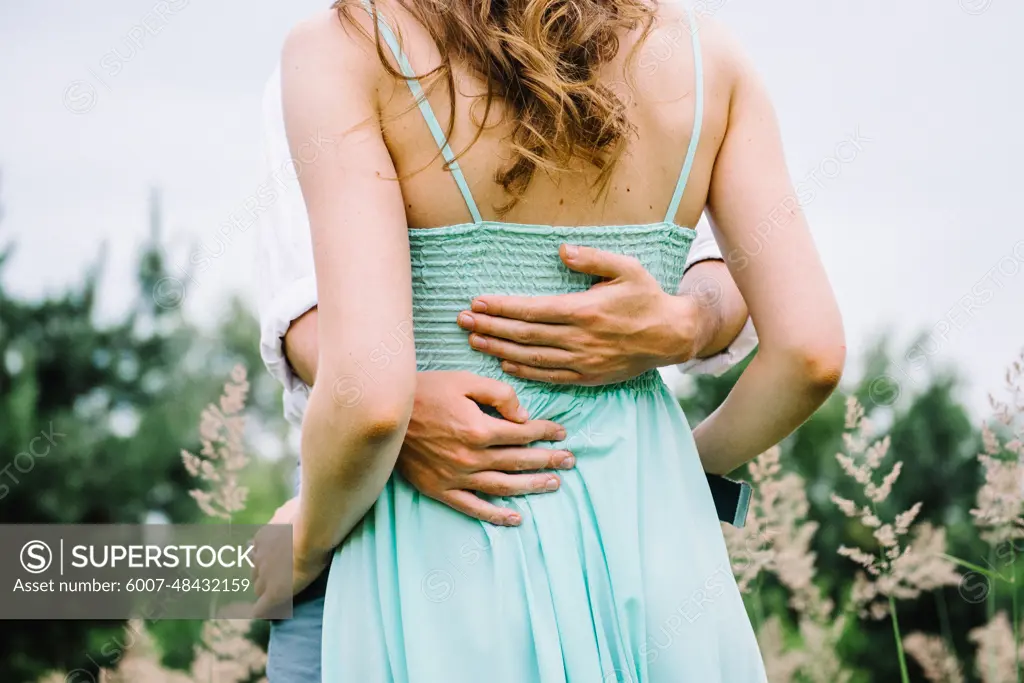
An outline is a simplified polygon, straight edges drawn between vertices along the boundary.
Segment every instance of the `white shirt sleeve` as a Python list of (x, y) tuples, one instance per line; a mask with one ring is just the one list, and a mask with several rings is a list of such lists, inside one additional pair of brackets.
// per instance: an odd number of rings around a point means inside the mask
[(258, 309), (261, 333), (260, 352), (268, 372), (284, 384), (284, 416), (294, 424), (300, 424), (310, 389), (293, 371), (284, 355), (283, 338), (292, 322), (317, 304), (316, 284), (308, 219), (298, 180), (302, 162), (291, 158), (283, 118), (280, 73), (279, 68), (272, 75), (266, 86), (263, 101), (263, 142), (267, 173), (265, 181), (257, 194), (262, 210), (258, 218)]
[[(759, 339), (749, 316), (744, 326), (728, 347), (717, 354), (706, 358), (695, 358), (676, 366), (681, 372), (693, 374), (708, 374), (717, 376), (723, 374), (747, 356), (757, 345)], [(686, 265), (687, 269), (701, 261), (713, 259), (722, 260), (722, 255), (706, 217), (703, 214), (696, 227), (697, 234), (691, 246)]]

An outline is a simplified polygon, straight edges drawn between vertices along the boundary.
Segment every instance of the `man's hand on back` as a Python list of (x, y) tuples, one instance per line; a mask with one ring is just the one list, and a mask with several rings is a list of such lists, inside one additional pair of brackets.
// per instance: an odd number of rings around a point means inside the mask
[[(505, 383), (466, 372), (437, 372), (418, 372), (412, 415), (404, 443), (396, 464), (400, 473), (420, 492), (472, 517), (501, 525), (518, 525), (522, 519), (515, 511), (499, 507), (481, 499), (478, 493), (502, 497), (554, 491), (560, 486), (560, 479), (552, 473), (524, 473), (533, 470), (571, 469), (576, 461), (567, 450), (527, 446), (536, 441), (559, 441), (565, 438), (565, 429), (550, 421), (529, 420), (512, 387)], [(284, 347), (289, 361), (298, 376), (310, 386), (315, 381), (318, 356), (317, 308), (313, 308), (292, 323), (284, 338)], [(501, 417), (486, 414), (480, 406), (491, 406)]]
[[(587, 291), (562, 295), (529, 297), (485, 295), (472, 300), (471, 310), (460, 313), (457, 323), (471, 333), (469, 340), (471, 347), (501, 359), (504, 372), (518, 377), (553, 383), (600, 385), (626, 380), (653, 368), (684, 362), (705, 351), (718, 335), (721, 324), (718, 309), (704, 305), (699, 295), (669, 295), (635, 258), (589, 248), (562, 245), (559, 256), (571, 269), (605, 278)], [(747, 314), (743, 309), (740, 325)]]
[[(512, 387), (499, 381), (466, 372), (419, 372), (414, 406), (404, 445), (397, 461), (398, 471), (420, 492), (474, 518), (500, 525), (515, 526), (521, 522), (521, 516), (513, 510), (499, 507), (480, 498), (478, 493), (502, 497), (556, 491), (560, 484), (560, 477), (550, 472), (525, 474), (524, 471), (571, 469), (576, 461), (569, 451), (527, 445), (539, 441), (562, 441), (566, 436), (564, 428), (550, 421), (529, 420)], [(495, 417), (484, 412), (481, 405), (493, 407), (503, 417)]]

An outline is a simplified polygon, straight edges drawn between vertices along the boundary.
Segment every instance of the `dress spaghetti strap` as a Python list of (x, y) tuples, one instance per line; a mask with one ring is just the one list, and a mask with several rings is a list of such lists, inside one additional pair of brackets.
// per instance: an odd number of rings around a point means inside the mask
[[(430, 104), (411, 64), (401, 47), (396, 35), (388, 23), (377, 11), (371, 0), (362, 0), (366, 11), (375, 19), (381, 35), (393, 54), (423, 117), (463, 197), (474, 223), (482, 223), (482, 217), (464, 176), (447, 141), (444, 131)], [(704, 109), (704, 73), (698, 25), (694, 14), (688, 6), (686, 10), (692, 40), (695, 74), (695, 111), (694, 126), (687, 153), (663, 222), (672, 223), (680, 205), (696, 155), (702, 129)]]
[(695, 110), (694, 127), (682, 169), (680, 174), (664, 220), (667, 223), (673, 223), (685, 190), (695, 157), (701, 134), (704, 110), (704, 80), (702, 56), (697, 19), (688, 6), (686, 10), (692, 40), (695, 74)]
[(444, 131), (433, 110), (410, 62), (402, 49), (395, 33), (369, 0), (363, 0), (364, 7), (371, 17), (375, 17), (380, 34), (392, 52), (425, 121), (463, 197), (474, 223), (482, 223), (482, 218), (465, 178), (448, 143)]

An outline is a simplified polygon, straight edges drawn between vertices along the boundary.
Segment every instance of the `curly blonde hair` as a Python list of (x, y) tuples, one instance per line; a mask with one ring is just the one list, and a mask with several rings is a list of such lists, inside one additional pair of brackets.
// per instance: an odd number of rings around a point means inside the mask
[[(487, 121), (496, 97), (506, 105), (512, 128), (509, 138), (512, 154), (510, 162), (496, 172), (495, 180), (510, 198), (498, 211), (501, 215), (511, 209), (525, 193), (538, 168), (550, 172), (569, 171), (574, 162), (582, 161), (600, 170), (595, 184), (600, 192), (606, 189), (611, 171), (635, 128), (626, 117), (624, 104), (612, 90), (598, 82), (599, 69), (619, 53), (619, 33), (643, 27), (638, 47), (651, 30), (657, 7), (656, 0), (394, 0), (425, 27), (441, 54), (441, 64), (416, 78), (441, 77), (446, 81), (452, 112), (455, 108), (455, 88), (452, 67), (453, 55), (486, 84), (482, 123)], [(377, 4), (370, 0), (377, 52), (386, 70), (395, 77), (405, 79), (385, 54), (377, 25)], [(340, 0), (332, 5), (343, 19), (354, 6), (364, 11), (362, 0)], [(481, 122), (469, 147), (478, 140), (484, 127)], [(446, 134), (450, 139), (455, 119), (451, 116)]]

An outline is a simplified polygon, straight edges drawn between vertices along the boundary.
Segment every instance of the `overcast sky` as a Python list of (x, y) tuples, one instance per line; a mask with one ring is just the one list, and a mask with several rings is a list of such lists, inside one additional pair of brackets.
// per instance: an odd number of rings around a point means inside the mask
[[(980, 409), (986, 392), (1001, 387), (1003, 369), (1024, 345), (1024, 225), (1013, 197), (1020, 197), (1024, 136), (1021, 128), (1024, 6), (1019, 0), (786, 0), (704, 0), (697, 6), (723, 20), (738, 34), (771, 89), (782, 123), (791, 174), (806, 187), (805, 208), (844, 312), (851, 355), (856, 358), (875, 334), (890, 328), (905, 342), (917, 331), (933, 332), (925, 347), (903, 362), (900, 386), (913, 391), (920, 359), (958, 363), (968, 376), (970, 405)], [(5, 286), (26, 297), (61, 291), (107, 243), (109, 275), (103, 289), (105, 312), (115, 314), (125, 303), (136, 251), (146, 229), (148, 187), (163, 189), (167, 240), (178, 267), (187, 264), (190, 245), (216, 245), (215, 233), (255, 190), (265, 177), (260, 144), (260, 98), (290, 25), (329, 3), (294, 0), (286, 2), (114, 0), (95, 2), (0, 0), (0, 166), (3, 176), (0, 242), (16, 241), (17, 253), (5, 276)], [(197, 277), (185, 303), (190, 316), (207, 322), (230, 290), (253, 296), (255, 231), (232, 232), (229, 246)]]

